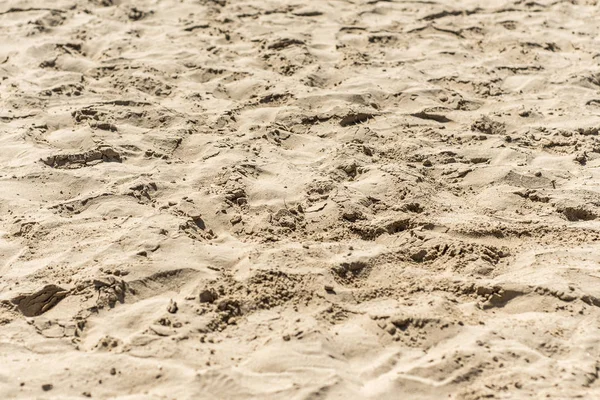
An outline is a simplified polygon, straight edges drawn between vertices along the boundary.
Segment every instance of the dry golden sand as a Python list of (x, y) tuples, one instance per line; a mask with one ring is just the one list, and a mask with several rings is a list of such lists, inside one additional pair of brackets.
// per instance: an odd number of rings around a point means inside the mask
[(45, 399), (108, 398), (129, 399), (543, 399), (600, 398), (600, 167), (600, 6), (591, 0), (486, 1), (280, 0), (2, 0), (0, 8), (0, 399)]

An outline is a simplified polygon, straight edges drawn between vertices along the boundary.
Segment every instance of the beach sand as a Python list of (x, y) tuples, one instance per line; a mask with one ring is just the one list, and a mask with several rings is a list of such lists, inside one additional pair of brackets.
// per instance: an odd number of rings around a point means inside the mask
[(421, 1), (341, 0), (304, 2), (295, 0), (2, 0), (0, 8), (0, 398), (5, 399), (395, 399), (600, 399), (600, 9), (596, 1), (448, 0)]

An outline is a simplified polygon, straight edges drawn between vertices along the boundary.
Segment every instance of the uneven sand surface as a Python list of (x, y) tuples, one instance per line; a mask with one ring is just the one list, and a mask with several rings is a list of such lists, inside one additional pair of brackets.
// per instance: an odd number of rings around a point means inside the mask
[(600, 5), (590, 0), (485, 1), (317, 0), (1, 0), (0, 17), (0, 399), (69, 399), (88, 398), (147, 399), (545, 399), (600, 398)]

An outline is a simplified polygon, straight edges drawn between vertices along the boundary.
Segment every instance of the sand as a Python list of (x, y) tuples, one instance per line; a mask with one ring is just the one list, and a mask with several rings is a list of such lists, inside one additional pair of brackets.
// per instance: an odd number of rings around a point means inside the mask
[(596, 1), (448, 0), (421, 1), (343, 0), (301, 2), (297, 0), (2, 0), (0, 8), (0, 399), (466, 399), (600, 399), (600, 10)]

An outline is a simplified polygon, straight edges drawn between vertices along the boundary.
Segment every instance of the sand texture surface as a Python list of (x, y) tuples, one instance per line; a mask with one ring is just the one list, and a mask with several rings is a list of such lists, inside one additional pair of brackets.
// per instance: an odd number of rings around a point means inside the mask
[(381, 0), (0, 0), (0, 399), (342, 399), (596, 399), (600, 393), (600, 5), (590, 0), (439, 0), (425, 1)]

